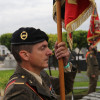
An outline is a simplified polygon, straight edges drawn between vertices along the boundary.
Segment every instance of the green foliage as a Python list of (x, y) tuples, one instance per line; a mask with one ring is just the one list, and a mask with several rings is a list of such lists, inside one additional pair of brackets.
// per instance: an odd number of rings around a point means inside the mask
[[(73, 49), (77, 47), (80, 49), (83, 47), (87, 47), (87, 31), (79, 30), (78, 31), (74, 31), (73, 34)], [(62, 38), (65, 43), (66, 41), (66, 43), (68, 46), (67, 41), (67, 32), (63, 32), (62, 34)]]
[(0, 36), (0, 41), (1, 45), (5, 45), (10, 51), (10, 45), (11, 45), (10, 41), (12, 36), (12, 33), (7, 33)]
[[(73, 34), (73, 48), (79, 47), (77, 48), (81, 49), (83, 47), (87, 47), (87, 31), (84, 31), (80, 30), (78, 31), (74, 31)], [(11, 46), (10, 42), (12, 35), (12, 33), (7, 33), (0, 36), (0, 41), (1, 45), (5, 45), (10, 51), (10, 44)], [(52, 51), (54, 49), (54, 45), (57, 40), (57, 34), (48, 34), (49, 39), (48, 44), (49, 47)], [(66, 42), (66, 46), (67, 44), (67, 32), (62, 32), (62, 41)]]
[[(57, 40), (57, 34), (48, 34), (49, 39), (48, 44), (49, 47), (52, 51), (54, 48), (55, 43)], [(62, 32), (62, 41), (66, 42), (66, 46), (67, 44), (67, 32)]]
[(80, 30), (78, 31), (74, 31), (73, 34), (73, 48), (79, 47), (77, 48), (81, 49), (83, 47), (87, 47), (87, 31), (84, 31)]
[(57, 34), (48, 34), (49, 39), (48, 44), (49, 47), (52, 51), (54, 48), (55, 43), (57, 40)]
[(66, 44), (67, 46), (67, 32), (62, 32), (62, 42), (63, 40)]

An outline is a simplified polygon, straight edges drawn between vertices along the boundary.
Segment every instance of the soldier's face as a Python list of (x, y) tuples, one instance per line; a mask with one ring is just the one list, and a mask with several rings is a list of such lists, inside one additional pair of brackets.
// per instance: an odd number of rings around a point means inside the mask
[(29, 59), (30, 63), (33, 67), (43, 69), (43, 68), (47, 68), (48, 66), (48, 61), (49, 57), (52, 53), (52, 51), (48, 48), (48, 44), (47, 41), (43, 41), (43, 42), (38, 43), (34, 45), (33, 44), (32, 52), (30, 54), (30, 58)]

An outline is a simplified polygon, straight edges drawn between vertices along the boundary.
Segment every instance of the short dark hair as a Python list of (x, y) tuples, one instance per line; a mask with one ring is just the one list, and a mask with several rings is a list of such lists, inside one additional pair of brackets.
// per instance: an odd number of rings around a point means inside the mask
[(18, 63), (21, 63), (22, 61), (20, 56), (19, 53), (21, 50), (25, 50), (31, 53), (33, 45), (34, 44), (30, 45), (11, 45), (11, 51), (14, 57)]

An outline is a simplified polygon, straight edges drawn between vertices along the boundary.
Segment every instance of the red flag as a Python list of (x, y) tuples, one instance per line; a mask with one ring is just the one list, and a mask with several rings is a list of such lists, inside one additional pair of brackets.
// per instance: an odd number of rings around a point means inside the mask
[(68, 33), (69, 33), (73, 31), (81, 25), (91, 14), (93, 10), (94, 2), (93, 1), (95, 0), (66, 0), (65, 5), (65, 27)]
[[(89, 17), (93, 10), (93, 8), (95, 5), (95, 4), (94, 0), (61, 0), (61, 11), (62, 23), (62, 27), (67, 30), (68, 35), (66, 36), (69, 37), (69, 33), (73, 32), (76, 28), (77, 28)], [(55, 1), (57, 0), (54, 0), (53, 5), (53, 18), (56, 22), (57, 21), (56, 12), (57, 14), (56, 10), (57, 12), (56, 7), (56, 3)], [(69, 40), (72, 40), (70, 39), (66, 38)], [(69, 41), (68, 41), (69, 43), (71, 42)]]
[(95, 7), (91, 16), (90, 23), (90, 25), (89, 30), (87, 36), (87, 40), (88, 42), (94, 44), (92, 45), (96, 45), (100, 40), (100, 22), (97, 11), (97, 8)]

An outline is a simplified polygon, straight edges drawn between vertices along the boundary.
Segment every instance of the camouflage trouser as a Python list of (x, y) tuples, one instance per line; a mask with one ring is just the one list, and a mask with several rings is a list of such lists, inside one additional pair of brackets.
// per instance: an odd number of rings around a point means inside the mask
[(88, 94), (96, 91), (97, 82), (98, 78), (98, 76), (94, 77), (96, 78), (90, 77), (89, 78), (89, 85)]

